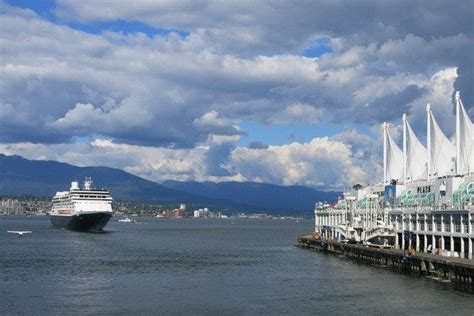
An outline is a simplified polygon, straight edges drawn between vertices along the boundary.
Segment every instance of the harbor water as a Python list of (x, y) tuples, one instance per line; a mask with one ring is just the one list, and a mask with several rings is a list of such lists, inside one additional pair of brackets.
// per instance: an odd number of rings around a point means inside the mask
[[(138, 218), (136, 223), (120, 223), (114, 217), (106, 227), (107, 233), (101, 234), (80, 233), (52, 228), (47, 217), (7, 217), (0, 217), (0, 314), (158, 314), (311, 314), (335, 314), (356, 315), (379, 314), (474, 315), (474, 295), (456, 288), (451, 284), (437, 282), (424, 277), (403, 274), (295, 247), (297, 236), (310, 232), (313, 228), (313, 221), (241, 219), (174, 219)], [(7, 230), (31, 230), (32, 234), (21, 238), (7, 232)]]

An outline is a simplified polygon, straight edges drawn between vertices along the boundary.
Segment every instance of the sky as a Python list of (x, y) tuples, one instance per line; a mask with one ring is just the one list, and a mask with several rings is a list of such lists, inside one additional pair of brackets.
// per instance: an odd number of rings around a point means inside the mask
[(326, 190), (342, 190), (356, 183), (378, 183), (382, 177), (381, 123), (387, 121), (396, 140), (400, 141), (401, 117), (404, 112), (421, 141), (425, 141), (426, 104), (430, 103), (441, 127), (450, 138), (454, 132), (454, 93), (459, 90), (469, 116), (474, 117), (474, 1), (245, 1), (164, 1), (60, 0), (26, 1), (0, 0), (0, 153), (40, 160), (55, 160), (82, 166), (106, 166), (119, 168), (157, 182), (170, 179), (184, 181), (254, 181), (285, 185), (304, 185)]

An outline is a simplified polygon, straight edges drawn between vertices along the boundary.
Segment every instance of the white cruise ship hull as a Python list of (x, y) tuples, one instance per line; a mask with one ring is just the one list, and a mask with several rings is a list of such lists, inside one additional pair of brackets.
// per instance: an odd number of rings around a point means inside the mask
[(66, 229), (74, 231), (91, 232), (102, 232), (104, 228), (109, 221), (112, 215), (112, 212), (98, 212), (96, 213), (85, 213), (73, 215), (50, 215), (50, 219), (53, 226), (57, 228)]

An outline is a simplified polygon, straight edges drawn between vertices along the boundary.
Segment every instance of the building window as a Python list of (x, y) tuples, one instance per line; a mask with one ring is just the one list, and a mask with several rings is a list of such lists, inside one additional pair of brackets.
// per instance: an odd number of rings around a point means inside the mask
[(454, 216), (453, 220), (454, 226), (454, 231), (458, 233), (462, 232), (461, 231), (461, 217), (459, 216)]
[(462, 215), (462, 224), (464, 227), (464, 233), (468, 233), (469, 231), (469, 225), (468, 216), (466, 215)]
[(449, 215), (445, 216), (443, 218), (444, 231), (447, 232), (451, 232), (451, 228), (450, 217)]
[(441, 215), (435, 215), (434, 223), (435, 225), (435, 231), (439, 231), (443, 230), (441, 228)]

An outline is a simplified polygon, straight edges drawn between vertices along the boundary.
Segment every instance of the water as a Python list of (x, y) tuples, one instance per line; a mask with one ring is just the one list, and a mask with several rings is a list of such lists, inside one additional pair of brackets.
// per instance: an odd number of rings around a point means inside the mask
[[(454, 290), (452, 286), (424, 278), (405, 275), (298, 248), (294, 246), (297, 236), (311, 231), (312, 223), (309, 219), (297, 223), (293, 220), (247, 220), (139, 219), (137, 224), (118, 223), (114, 217), (106, 228), (110, 233), (102, 234), (77, 233), (53, 228), (46, 217), (23, 218), (15, 217), (0, 217), (0, 314), (164, 314), (332, 314), (359, 315), (374, 314), (474, 314), (474, 295)], [(32, 235), (20, 238), (5, 232), (9, 230), (33, 230)]]

